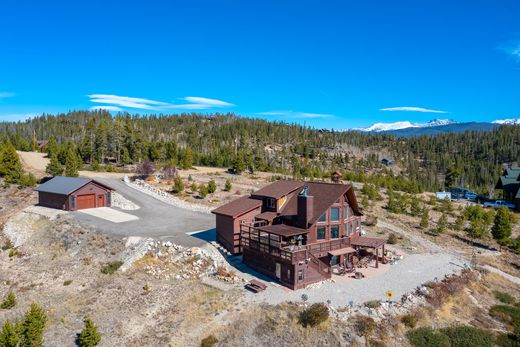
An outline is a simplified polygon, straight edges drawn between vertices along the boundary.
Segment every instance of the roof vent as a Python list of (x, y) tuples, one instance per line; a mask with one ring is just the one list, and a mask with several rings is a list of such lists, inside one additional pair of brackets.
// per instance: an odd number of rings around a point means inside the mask
[(307, 197), (308, 195), (308, 185), (305, 185), (302, 190), (301, 190), (299, 194), (300, 196), (304, 196)]

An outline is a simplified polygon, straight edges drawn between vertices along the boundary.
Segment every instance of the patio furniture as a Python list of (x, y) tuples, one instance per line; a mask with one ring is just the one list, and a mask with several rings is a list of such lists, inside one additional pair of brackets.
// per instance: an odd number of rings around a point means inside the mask
[(257, 293), (263, 291), (267, 288), (267, 286), (261, 282), (254, 279), (249, 282), (249, 283), (245, 285), (245, 288), (255, 293)]

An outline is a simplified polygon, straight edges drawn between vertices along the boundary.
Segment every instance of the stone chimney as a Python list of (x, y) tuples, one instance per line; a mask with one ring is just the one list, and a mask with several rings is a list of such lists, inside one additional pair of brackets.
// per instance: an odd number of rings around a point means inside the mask
[(297, 223), (298, 227), (305, 228), (306, 230), (309, 220), (313, 218), (313, 211), (314, 197), (308, 195), (308, 188), (306, 185), (298, 195), (297, 200)]

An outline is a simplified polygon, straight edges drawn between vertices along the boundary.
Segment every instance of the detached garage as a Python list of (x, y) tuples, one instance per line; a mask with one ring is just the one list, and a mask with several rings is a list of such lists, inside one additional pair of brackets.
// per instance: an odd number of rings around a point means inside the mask
[(84, 178), (57, 176), (42, 184), (36, 189), (39, 194), (39, 205), (63, 210), (72, 211), (83, 209), (102, 207), (107, 207), (111, 206), (111, 193), (115, 190), (95, 180)]

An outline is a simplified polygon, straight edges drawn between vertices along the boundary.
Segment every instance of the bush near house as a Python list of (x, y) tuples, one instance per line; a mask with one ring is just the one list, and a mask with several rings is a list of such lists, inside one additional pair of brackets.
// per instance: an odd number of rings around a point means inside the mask
[(329, 312), (327, 306), (322, 303), (315, 303), (308, 308), (302, 311), (299, 316), (299, 323), (305, 327), (309, 326), (313, 327), (325, 321), (329, 318)]
[(210, 335), (203, 339), (202, 339), (201, 343), (201, 347), (213, 347), (218, 341), (218, 340), (214, 335)]

